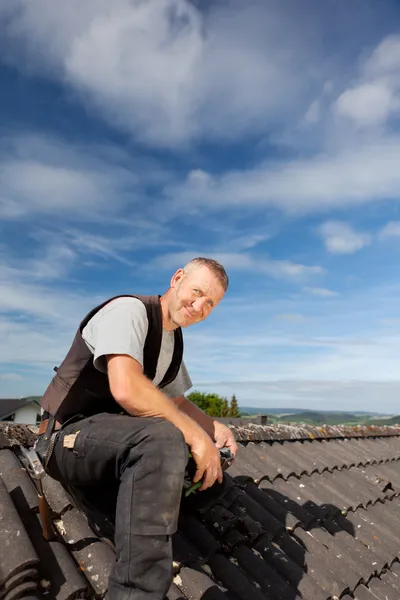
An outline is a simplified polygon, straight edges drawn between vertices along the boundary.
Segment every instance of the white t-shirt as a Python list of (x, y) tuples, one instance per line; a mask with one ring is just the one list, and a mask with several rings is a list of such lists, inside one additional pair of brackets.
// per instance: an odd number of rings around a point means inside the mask
[[(146, 308), (138, 298), (124, 297), (111, 301), (94, 315), (83, 329), (82, 336), (87, 346), (92, 353), (95, 368), (102, 372), (107, 373), (107, 368), (105, 356), (109, 354), (126, 354), (138, 361), (143, 366), (143, 351), (148, 329), (148, 322)], [(174, 332), (163, 330), (161, 347), (155, 376), (152, 383), (157, 386), (162, 380), (171, 362), (174, 348)], [(192, 387), (192, 383), (183, 360), (175, 380), (163, 388), (162, 392), (172, 398), (182, 395)]]

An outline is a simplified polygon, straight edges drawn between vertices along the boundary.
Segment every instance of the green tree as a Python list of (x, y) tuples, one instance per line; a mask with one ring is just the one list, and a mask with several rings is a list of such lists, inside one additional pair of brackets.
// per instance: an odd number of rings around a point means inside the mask
[(211, 416), (218, 417), (223, 416), (224, 408), (224, 401), (225, 399), (214, 393), (207, 394), (195, 391), (187, 395), (188, 400), (189, 400), (198, 406), (207, 414)]
[(230, 405), (229, 417), (237, 418), (241, 416), (239, 410), (238, 403), (235, 394), (233, 394)]
[(228, 417), (230, 412), (230, 409), (229, 404), (227, 398), (224, 398), (223, 401), (221, 412), (221, 417)]

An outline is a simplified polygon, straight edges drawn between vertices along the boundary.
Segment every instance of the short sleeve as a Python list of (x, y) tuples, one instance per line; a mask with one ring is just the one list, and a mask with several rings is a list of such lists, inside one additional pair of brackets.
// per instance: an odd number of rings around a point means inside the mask
[(182, 360), (180, 368), (176, 377), (172, 382), (164, 387), (162, 391), (171, 398), (175, 398), (180, 396), (186, 393), (193, 385), (186, 366)]
[(143, 351), (148, 329), (148, 322), (146, 309), (143, 303), (137, 298), (119, 298), (112, 301), (95, 314), (82, 331), (82, 337), (94, 356), (94, 365), (99, 371), (107, 372), (105, 355), (114, 354), (126, 354), (137, 360), (143, 367)]

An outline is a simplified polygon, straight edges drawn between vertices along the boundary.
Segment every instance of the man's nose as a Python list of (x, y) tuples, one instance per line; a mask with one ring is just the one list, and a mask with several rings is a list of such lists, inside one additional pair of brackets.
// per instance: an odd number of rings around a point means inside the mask
[(193, 302), (192, 306), (193, 310), (198, 313), (201, 313), (204, 305), (205, 299), (206, 298), (198, 298)]

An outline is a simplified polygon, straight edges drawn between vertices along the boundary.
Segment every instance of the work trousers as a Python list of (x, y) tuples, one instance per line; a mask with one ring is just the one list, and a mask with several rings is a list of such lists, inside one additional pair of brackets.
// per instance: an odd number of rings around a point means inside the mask
[(48, 468), (49, 474), (68, 486), (102, 513), (115, 513), (115, 537), (116, 561), (109, 579), (108, 596), (110, 600), (163, 600), (172, 580), (172, 553), (171, 536), (176, 531), (185, 469), (188, 458), (188, 448), (180, 431), (168, 421), (157, 418), (143, 418), (103, 413), (69, 424), (59, 432)]

